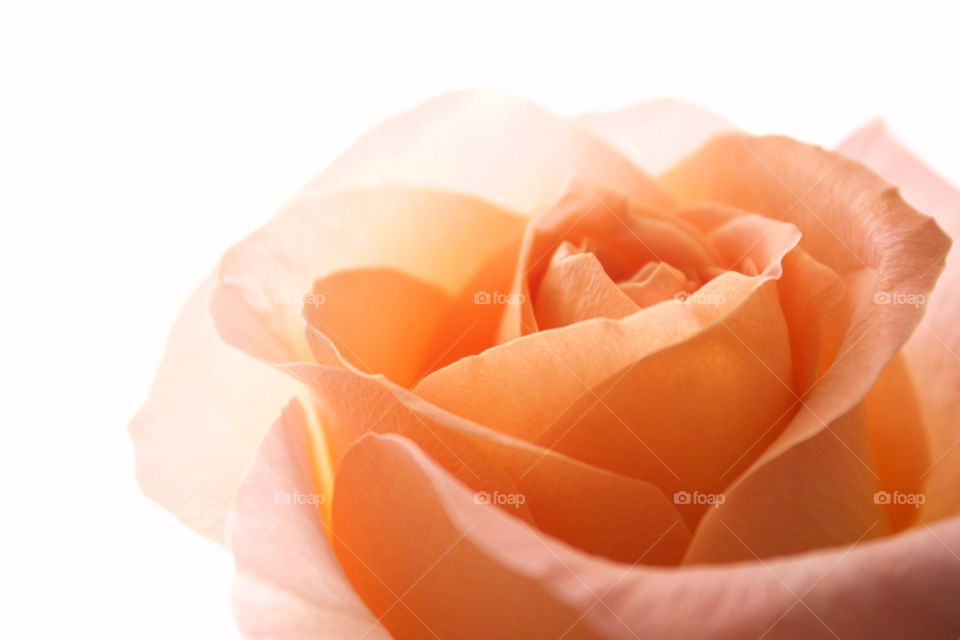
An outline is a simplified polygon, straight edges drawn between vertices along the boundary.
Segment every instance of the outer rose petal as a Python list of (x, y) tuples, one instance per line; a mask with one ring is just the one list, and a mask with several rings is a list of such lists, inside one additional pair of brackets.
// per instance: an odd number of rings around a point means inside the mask
[(315, 280), (338, 270), (365, 267), (393, 268), (454, 294), (467, 284), (501, 243), (524, 223), (522, 219), (489, 203), (464, 196), (416, 189), (390, 187), (371, 191), (346, 191), (333, 194), (302, 194), (271, 221), (230, 250), (221, 262), (219, 283), (214, 291), (211, 304), (215, 325), (227, 341), (268, 362), (309, 361), (312, 356), (305, 339), (300, 300), (310, 290)]
[(234, 613), (239, 630), (248, 638), (275, 638), (286, 640), (325, 638), (348, 640), (359, 638), (386, 639), (391, 638), (359, 598), (344, 575), (327, 538), (329, 532), (315, 503), (308, 503), (305, 498), (319, 496), (308, 457), (310, 448), (306, 440), (307, 422), (303, 407), (294, 400), (282, 414), (260, 446), (254, 463), (244, 478), (228, 526), (228, 543), (234, 554), (237, 571), (234, 589)]
[[(923, 518), (931, 521), (960, 512), (960, 363), (960, 294), (960, 256), (955, 246), (949, 254), (945, 271), (929, 300), (925, 317), (905, 348), (905, 353), (917, 385), (930, 438), (932, 466), (925, 470), (927, 504), (923, 508)], [(904, 198), (923, 212), (933, 215), (953, 239), (960, 238), (960, 192), (932, 172), (896, 141), (882, 123), (877, 122), (866, 127), (841, 145), (838, 151), (864, 163), (901, 188)]]
[(575, 120), (622, 152), (636, 165), (652, 175), (658, 175), (696, 149), (714, 135), (735, 130), (734, 126), (721, 117), (693, 104), (674, 99), (662, 99), (640, 103), (619, 111), (585, 114)]
[(845, 301), (848, 317), (838, 345), (839, 356), (806, 399), (797, 417), (763, 456), (762, 462), (771, 460), (796, 444), (814, 435), (859, 403), (920, 321), (922, 306), (877, 303), (883, 292), (924, 296), (931, 290), (939, 274), (949, 241), (933, 220), (916, 212), (900, 198), (895, 189), (864, 167), (841, 156), (783, 137), (718, 136), (663, 177), (664, 184), (681, 200), (718, 202), (794, 223), (803, 233), (801, 248), (845, 279), (847, 290)]
[(222, 539), (224, 518), (232, 502), (240, 477), (252, 458), (259, 440), (300, 385), (221, 341), (212, 326), (207, 309), (207, 300), (215, 282), (212, 276), (189, 299), (171, 331), (166, 352), (145, 405), (132, 420), (129, 428), (135, 445), (138, 478), (144, 491), (196, 531), (215, 540)]
[(657, 487), (651, 484), (592, 467), (555, 452), (500, 434), (443, 411), (389, 382), (337, 368), (303, 364), (288, 368), (315, 391), (332, 466), (337, 466), (346, 450), (368, 432), (399, 434), (417, 443), (431, 458), (476, 492), (524, 495), (523, 509), (508, 508), (516, 516), (531, 516), (539, 528), (581, 549), (620, 561), (635, 562), (642, 558), (645, 563), (671, 565), (679, 562), (691, 536), (674, 507)]
[(349, 187), (394, 184), (419, 185), (483, 198), (520, 213), (531, 214), (558, 195), (570, 177), (622, 192), (635, 200), (653, 206), (664, 206), (670, 201), (660, 187), (605, 142), (570, 121), (558, 117), (526, 101), (501, 94), (479, 91), (461, 91), (436, 98), (380, 124), (335, 161), (309, 188), (329, 191)]
[(397, 436), (367, 436), (343, 460), (333, 507), (338, 554), (353, 584), (397, 638), (447, 637), (468, 638), (555, 638), (633, 638), (637, 637), (689, 639), (791, 638), (954, 639), (960, 631), (960, 611), (953, 605), (960, 583), (960, 519), (904, 535), (843, 550), (713, 568), (660, 570), (610, 563), (570, 548), (489, 506), (475, 504), (470, 493), (410, 442)]

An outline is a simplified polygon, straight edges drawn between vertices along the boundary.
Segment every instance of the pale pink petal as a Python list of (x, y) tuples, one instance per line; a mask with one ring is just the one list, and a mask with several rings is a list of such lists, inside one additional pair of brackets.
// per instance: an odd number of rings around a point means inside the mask
[[(928, 300), (926, 314), (905, 349), (912, 375), (916, 381), (930, 438), (932, 464), (924, 474), (927, 503), (924, 508), (924, 518), (931, 521), (960, 512), (960, 370), (960, 251), (954, 246), (947, 257), (944, 273)], [(874, 122), (840, 145), (839, 152), (866, 164), (899, 188), (907, 201), (936, 220), (955, 241), (960, 237), (960, 191), (936, 175), (894, 138), (882, 123)]]
[(293, 401), (283, 412), (260, 446), (253, 464), (243, 479), (228, 525), (227, 541), (235, 557), (236, 571), (233, 600), (235, 621), (246, 638), (273, 638), (279, 640), (304, 640), (318, 638), (353, 640), (361, 637), (371, 640), (391, 638), (358, 596), (340, 566), (328, 540), (329, 531), (324, 523), (321, 507), (326, 506), (327, 494), (318, 487), (311, 469), (308, 418), (299, 402)]
[(658, 175), (687, 155), (718, 133), (731, 131), (736, 128), (725, 119), (693, 104), (675, 99), (659, 99), (638, 104), (618, 111), (587, 114), (576, 118), (576, 122), (582, 125), (627, 156), (637, 166), (652, 175)]
[(328, 191), (349, 187), (394, 184), (417, 185), (476, 196), (523, 214), (532, 214), (557, 196), (571, 177), (608, 189), (614, 189), (650, 206), (661, 206), (670, 202), (658, 186), (612, 147), (585, 129), (521, 99), (486, 91), (461, 91), (436, 98), (380, 124), (346, 152), (307, 188)]
[(146, 493), (195, 530), (217, 541), (222, 540), (224, 518), (233, 500), (237, 485), (261, 438), (300, 384), (223, 342), (214, 331), (206, 305), (215, 280), (212, 276), (188, 301), (171, 331), (166, 351), (147, 401), (129, 425), (135, 448), (138, 480)]

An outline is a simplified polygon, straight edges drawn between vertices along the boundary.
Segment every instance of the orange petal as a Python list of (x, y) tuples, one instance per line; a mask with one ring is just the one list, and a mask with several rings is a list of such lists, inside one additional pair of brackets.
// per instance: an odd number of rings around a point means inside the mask
[(569, 543), (593, 553), (628, 562), (642, 561), (652, 564), (675, 564), (682, 556), (690, 536), (674, 508), (659, 489), (647, 483), (597, 469), (550, 451), (500, 434), (443, 411), (390, 383), (336, 368), (311, 365), (296, 365), (290, 369), (316, 392), (332, 463), (335, 467), (349, 447), (368, 432), (398, 434), (417, 442), (430, 456), (472, 490), (490, 495), (515, 493), (524, 497), (519, 509), (507, 503), (509, 512), (520, 517), (531, 517), (541, 529)]
[(376, 127), (340, 157), (311, 185), (310, 189), (331, 191), (349, 187), (394, 184), (420, 185), (482, 198), (519, 213), (532, 214), (558, 195), (570, 177), (622, 192), (637, 201), (660, 207), (670, 202), (658, 185), (607, 144), (576, 125), (523, 100), (492, 92), (461, 91), (433, 99)]
[[(955, 246), (947, 257), (945, 270), (935, 290), (930, 294), (925, 317), (905, 348), (905, 353), (919, 393), (925, 422), (929, 431), (932, 464), (924, 472), (926, 503), (923, 510), (924, 519), (930, 521), (960, 513), (960, 394), (960, 330), (956, 319), (960, 316), (960, 253)], [(955, 239), (960, 237), (960, 191), (936, 175), (893, 137), (883, 124), (878, 122), (866, 127), (841, 145), (839, 151), (866, 164), (899, 188), (908, 202), (930, 215)]]
[(398, 271), (389, 269), (360, 269), (339, 271), (317, 281), (314, 286), (313, 295), (304, 306), (304, 315), (308, 324), (308, 341), (318, 362), (334, 363), (326, 360), (330, 344), (354, 366), (369, 373), (381, 373), (404, 387), (413, 384), (423, 373), (434, 333), (451, 300), (443, 290)]
[(499, 510), (474, 503), (471, 494), (407, 440), (394, 436), (368, 436), (349, 452), (343, 463), (333, 504), (338, 556), (359, 593), (396, 637), (499, 637), (632, 638), (641, 632), (645, 637), (686, 639), (705, 638), (949, 637), (960, 625), (960, 612), (952, 605), (960, 585), (960, 519), (904, 535), (845, 549), (721, 567), (696, 567), (667, 571), (604, 562), (542, 535)]
[(301, 303), (316, 279), (347, 268), (379, 267), (396, 269), (452, 294), (462, 289), (506, 238), (523, 224), (522, 219), (484, 202), (463, 196), (417, 189), (388, 188), (371, 191), (351, 191), (328, 195), (304, 194), (261, 229), (227, 252), (220, 266), (220, 278), (211, 302), (216, 327), (227, 342), (269, 362), (309, 361), (311, 354), (305, 339)]
[(596, 256), (590, 253), (577, 253), (569, 256), (558, 252), (554, 256), (540, 284), (535, 304), (537, 323), (541, 330), (563, 326), (596, 317), (622, 318), (640, 309), (608, 276)]
[(258, 449), (255, 461), (243, 479), (228, 526), (228, 543), (235, 557), (236, 570), (233, 604), (236, 624), (245, 637), (265, 637), (301, 640), (320, 637), (346, 640), (358, 638), (385, 639), (390, 637), (355, 592), (339, 564), (327, 537), (328, 531), (318, 508), (326, 499), (325, 494), (319, 493), (310, 470), (309, 448), (306, 444), (307, 419), (301, 405), (294, 400), (284, 411)]
[[(647, 308), (623, 320), (596, 319), (524, 337), (452, 364), (427, 376), (414, 388), (418, 394), (453, 413), (518, 438), (560, 448), (567, 455), (651, 481), (672, 491), (686, 487), (706, 490), (707, 478), (715, 480), (751, 443), (772, 426), (791, 404), (789, 344), (773, 281), (729, 272), (709, 282), (686, 304), (666, 303)], [(627, 427), (614, 417), (626, 412), (634, 418)]]
[[(931, 466), (928, 439), (918, 398), (905, 357), (902, 352), (885, 369), (865, 400), (865, 417), (877, 473), (879, 477), (878, 488), (892, 495), (919, 496), (923, 488), (922, 478)], [(899, 502), (895, 499), (887, 501), (886, 508), (890, 528), (896, 532), (916, 521), (921, 503)]]
[(724, 135), (714, 139), (665, 175), (662, 181), (681, 201), (716, 202), (791, 222), (804, 234), (800, 247), (843, 279), (847, 291), (843, 303), (846, 316), (834, 361), (801, 406), (798, 415), (762, 457), (766, 462), (815, 434), (858, 405), (919, 322), (923, 305), (885, 304), (888, 292), (912, 300), (928, 295), (942, 267), (949, 240), (933, 220), (918, 213), (901, 199), (896, 190), (863, 166), (833, 153), (785, 138)]
[(619, 193), (600, 191), (589, 185), (573, 180), (556, 201), (543, 209), (529, 223), (524, 236), (511, 291), (522, 302), (505, 311), (499, 336), (499, 342), (506, 342), (522, 335), (535, 332), (538, 328), (531, 303), (538, 295), (540, 284), (554, 253), (564, 242), (594, 254), (614, 281), (626, 279), (646, 263), (652, 261), (667, 262), (698, 273), (707, 272), (716, 266), (709, 246), (694, 228), (678, 218), (639, 206)]
[[(790, 357), (786, 323), (779, 308), (775, 282), (767, 281), (734, 310), (721, 315), (715, 322), (685, 340), (656, 351), (613, 372), (599, 384), (580, 392), (575, 401), (535, 437), (537, 443), (600, 467), (652, 482), (672, 496), (679, 492), (716, 494), (759, 453), (751, 448), (758, 440), (769, 441), (782, 427), (795, 397), (791, 387)], [(680, 507), (687, 522), (693, 526), (703, 509), (701, 503)], [(709, 285), (689, 299), (709, 295)]]
[[(333, 510), (334, 549), (356, 591), (395, 638), (440, 638), (549, 637), (600, 638), (578, 621), (579, 610), (553, 597), (545, 583), (538, 580), (533, 565), (527, 577), (494, 562), (472, 537), (485, 534), (478, 519), (466, 528), (445, 514), (440, 500), (474, 501), (465, 487), (444, 483), (445, 477), (411, 442), (395, 435), (379, 436), (371, 434), (361, 439), (345, 456), (338, 474)], [(488, 506), (474, 505), (476, 510), (493, 510)]]
[(693, 104), (674, 99), (661, 99), (641, 103), (618, 111), (588, 114), (578, 117), (576, 121), (626, 155), (635, 164), (652, 175), (658, 175), (695, 150), (716, 134), (735, 130), (734, 126), (721, 117)]
[(825, 547), (851, 545), (888, 533), (883, 510), (875, 501), (878, 477), (873, 468), (866, 425), (861, 411), (856, 409), (814, 436), (773, 459), (756, 463), (732, 486), (725, 490), (722, 503), (706, 511), (685, 559), (686, 563), (736, 562), (799, 553)]
[(171, 331), (166, 351), (147, 401), (131, 422), (130, 429), (135, 448), (138, 480), (146, 493), (199, 533), (216, 540), (223, 538), (223, 520), (232, 501), (241, 475), (252, 458), (259, 441), (289, 399), (301, 387), (295, 381), (223, 343), (214, 331), (207, 310), (207, 300), (213, 285), (212, 277), (189, 299)]
[(620, 289), (632, 300), (641, 307), (645, 307), (674, 298), (682, 298), (684, 294), (692, 293), (696, 288), (696, 284), (687, 276), (666, 262), (647, 263), (630, 281), (619, 284)]

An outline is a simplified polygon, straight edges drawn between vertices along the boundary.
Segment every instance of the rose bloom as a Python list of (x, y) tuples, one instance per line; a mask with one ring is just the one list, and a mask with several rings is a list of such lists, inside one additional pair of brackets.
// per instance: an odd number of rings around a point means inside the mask
[(468, 91), (441, 97), (381, 124), (345, 153), (266, 225), (232, 248), (181, 313), (147, 403), (132, 423), (139, 478), (146, 492), (196, 530), (225, 543), (236, 556), (235, 615), (241, 633), (252, 638), (957, 638), (960, 634), (960, 326), (960, 267), (947, 234), (960, 232), (960, 195), (896, 143), (881, 124), (868, 125), (833, 152), (786, 138), (748, 136), (693, 106), (666, 100), (566, 121), (518, 99)]

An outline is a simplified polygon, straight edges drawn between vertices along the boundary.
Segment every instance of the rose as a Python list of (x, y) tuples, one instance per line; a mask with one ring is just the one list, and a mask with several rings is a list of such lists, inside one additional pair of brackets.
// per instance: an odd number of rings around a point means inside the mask
[[(216, 539), (225, 534), (238, 563), (235, 609), (240, 630), (251, 637), (697, 637), (956, 637), (960, 630), (955, 600), (960, 586), (960, 432), (954, 255), (935, 288), (950, 246), (943, 232), (858, 159), (901, 187), (911, 203), (957, 233), (960, 196), (900, 148), (879, 124), (867, 128), (833, 153), (784, 138), (747, 137), (692, 107), (666, 101), (569, 122), (500, 95), (466, 93), (441, 98), (381, 125), (334, 163), (275, 219), (227, 253), (215, 277), (196, 292), (177, 323), (150, 398), (132, 425), (141, 482), (147, 492), (195, 528)], [(274, 500), (273, 495), (323, 495), (311, 503)], [(518, 496), (510, 505), (476, 496)], [(878, 494), (911, 496), (911, 500), (875, 500)], [(516, 302), (495, 305), (492, 291)]]

